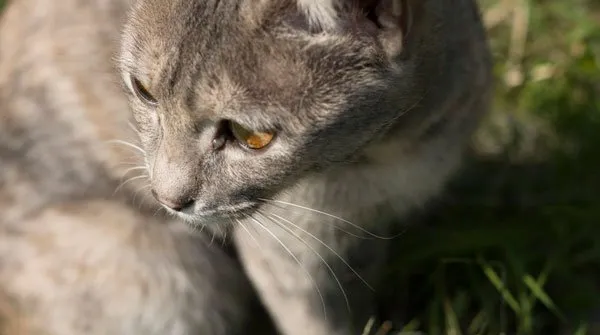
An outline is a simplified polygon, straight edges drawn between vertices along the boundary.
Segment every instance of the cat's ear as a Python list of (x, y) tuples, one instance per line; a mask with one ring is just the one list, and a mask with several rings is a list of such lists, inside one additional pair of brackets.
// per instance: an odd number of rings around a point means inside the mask
[(393, 54), (401, 51), (407, 37), (413, 27), (416, 13), (421, 5), (422, 0), (297, 0), (298, 5), (305, 17), (309, 26), (312, 31), (345, 31), (370, 34), (377, 37), (389, 53)]

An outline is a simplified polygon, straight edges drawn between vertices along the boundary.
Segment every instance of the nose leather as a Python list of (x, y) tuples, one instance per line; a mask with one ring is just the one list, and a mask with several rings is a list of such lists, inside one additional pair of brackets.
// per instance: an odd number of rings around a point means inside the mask
[(193, 200), (181, 198), (182, 199), (170, 199), (165, 197), (161, 197), (155, 190), (152, 190), (152, 194), (156, 199), (158, 202), (167, 207), (175, 211), (180, 211), (192, 205), (194, 201)]
[(199, 161), (199, 156), (198, 152), (193, 151), (189, 143), (189, 139), (181, 134), (177, 131), (167, 129), (158, 149), (154, 160), (153, 171), (151, 175), (152, 193), (156, 200), (166, 207), (176, 211), (180, 211), (194, 204), (194, 200), (200, 188), (199, 174), (201, 165)]

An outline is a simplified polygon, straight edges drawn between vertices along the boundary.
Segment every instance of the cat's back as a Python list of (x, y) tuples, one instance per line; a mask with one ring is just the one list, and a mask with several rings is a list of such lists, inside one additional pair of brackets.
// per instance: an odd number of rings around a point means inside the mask
[(134, 162), (135, 150), (110, 143), (115, 139), (132, 139), (134, 134), (128, 127), (128, 108), (118, 83), (112, 60), (118, 44), (119, 30), (129, 5), (129, 0), (96, 0), (92, 1), (70, 0), (53, 1), (39, 0), (19, 0), (9, 2), (0, 20), (0, 207), (7, 217), (18, 216), (39, 208), (52, 201), (62, 201), (88, 196), (106, 196), (115, 190), (118, 180), (128, 166), (122, 163)]
[[(487, 36), (478, 4), (476, 0), (458, 0), (450, 2), (442, 0), (427, 0), (423, 5), (429, 13), (428, 19), (419, 24), (429, 25), (429, 33), (424, 35), (421, 44), (421, 63), (422, 69), (420, 79), (429, 82), (423, 93), (424, 99), (418, 104), (424, 108), (437, 111), (428, 115), (429, 120), (421, 124), (417, 131), (426, 139), (440, 135), (437, 131), (453, 129), (465, 134), (470, 134), (478, 125), (478, 121), (488, 110), (490, 94), (493, 86), (493, 77), (492, 72), (493, 62)], [(467, 128), (457, 129), (446, 126), (459, 124)], [(468, 118), (472, 122), (463, 122)]]
[[(137, 209), (142, 197), (139, 191), (136, 207), (125, 202), (148, 181), (140, 173), (143, 162), (134, 141), (136, 132), (128, 126), (129, 109), (113, 64), (121, 25), (131, 2), (127, 0), (15, 0), (9, 2), (0, 19), (0, 334), (231, 334), (245, 314), (243, 308), (252, 295), (248, 284), (229, 255), (222, 250), (211, 246), (203, 234), (193, 234), (174, 222), (168, 223), (159, 215), (153, 216)], [(122, 188), (121, 196), (113, 194), (119, 183), (137, 175), (141, 177)]]

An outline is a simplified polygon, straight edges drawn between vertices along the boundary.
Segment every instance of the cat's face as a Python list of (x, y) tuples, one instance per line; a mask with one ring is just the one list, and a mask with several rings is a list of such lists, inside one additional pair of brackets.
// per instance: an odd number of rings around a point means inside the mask
[[(399, 51), (392, 46), (386, 48), (379, 34), (385, 33), (365, 15), (352, 14), (340, 30), (329, 32), (310, 29), (305, 14), (291, 1), (262, 0), (200, 1), (178, 0), (142, 0), (135, 5), (125, 31), (121, 57), (121, 67), (144, 150), (154, 195), (167, 207), (178, 212), (187, 220), (242, 214), (259, 207), (262, 198), (271, 198), (306, 175), (346, 161), (382, 132), (390, 122), (412, 104), (411, 63), (396, 62)], [(396, 38), (402, 40), (401, 32)]]

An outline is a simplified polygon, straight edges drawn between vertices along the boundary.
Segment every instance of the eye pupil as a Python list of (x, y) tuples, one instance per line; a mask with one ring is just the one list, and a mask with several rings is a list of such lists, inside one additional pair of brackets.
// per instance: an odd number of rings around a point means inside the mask
[(234, 122), (230, 122), (230, 128), (231, 132), (237, 141), (241, 144), (250, 149), (257, 150), (263, 149), (271, 143), (274, 137), (274, 133), (270, 132), (266, 132), (252, 131)]
[(135, 93), (138, 97), (138, 98), (144, 102), (149, 105), (155, 106), (159, 103), (158, 102), (153, 96), (145, 87), (136, 77), (132, 76), (131, 79), (132, 86)]

